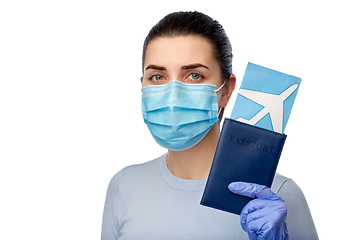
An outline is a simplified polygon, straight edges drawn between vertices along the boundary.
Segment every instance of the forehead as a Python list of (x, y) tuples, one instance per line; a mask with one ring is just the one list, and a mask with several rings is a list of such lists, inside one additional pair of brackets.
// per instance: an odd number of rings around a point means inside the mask
[(216, 60), (214, 56), (213, 47), (211, 43), (205, 38), (200, 36), (189, 35), (187, 36), (165, 37), (155, 38), (149, 42), (145, 54), (144, 65), (145, 69), (148, 64), (155, 64), (163, 66), (168, 65), (181, 65), (193, 63), (202, 63), (210, 66), (214, 65), (218, 65)]

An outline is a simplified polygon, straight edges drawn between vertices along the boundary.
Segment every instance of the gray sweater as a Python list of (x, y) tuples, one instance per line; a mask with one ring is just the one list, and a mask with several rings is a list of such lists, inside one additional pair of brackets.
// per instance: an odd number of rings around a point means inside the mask
[[(171, 174), (166, 165), (166, 154), (156, 159), (142, 164), (126, 167), (113, 177), (108, 188), (104, 209), (101, 240), (129, 239), (133, 240), (140, 239), (218, 239), (248, 239), (247, 233), (242, 230), (239, 216), (200, 205), (200, 202), (207, 179), (193, 180), (186, 180), (175, 177)], [(308, 240), (319, 239), (305, 198), (299, 187), (289, 178), (276, 174), (271, 190), (285, 200), (288, 209), (287, 220), (286, 219), (290, 240)]]

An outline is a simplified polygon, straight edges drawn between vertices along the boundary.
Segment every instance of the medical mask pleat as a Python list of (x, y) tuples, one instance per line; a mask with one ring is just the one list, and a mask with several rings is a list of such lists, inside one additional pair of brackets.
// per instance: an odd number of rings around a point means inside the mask
[[(185, 109), (181, 109), (183, 110), (178, 109), (178, 111), (174, 111), (171, 115), (171, 119), (169, 118), (164, 118), (163, 115), (164, 115), (163, 111), (154, 111), (150, 114), (147, 114), (147, 118), (146, 120), (151, 123), (167, 125), (171, 126), (172, 125), (173, 125), (175, 121), (177, 125), (181, 125), (194, 123), (200, 121), (206, 121), (212, 119), (216, 119), (217, 121), (217, 114), (216, 114), (212, 111), (199, 111), (196, 116), (192, 115), (193, 110)], [(188, 117), (184, 117), (184, 115), (186, 116)]]
[(215, 91), (217, 86), (206, 84), (186, 84), (176, 81), (171, 81), (169, 84), (163, 85), (149, 86), (142, 88), (142, 109), (144, 120), (153, 136), (156, 141), (161, 145), (171, 150), (185, 150), (197, 144), (207, 133), (218, 119), (217, 116), (218, 112), (217, 97)]
[(193, 134), (193, 130), (192, 132), (181, 132), (177, 134), (176, 138), (172, 138), (173, 134), (169, 133), (169, 135), (163, 133), (159, 136), (153, 135), (154, 139), (162, 146), (170, 146), (173, 148), (170, 150), (178, 151), (185, 150), (197, 144), (206, 134), (211, 128), (212, 126), (207, 125), (207, 127), (205, 128), (199, 128), (203, 130), (201, 131), (196, 135), (194, 133), (193, 137), (189, 138), (189, 134)]
[[(149, 86), (142, 88), (143, 100), (151, 97), (151, 101), (145, 101), (144, 104), (145, 109), (142, 109), (147, 112), (161, 109), (166, 108), (186, 108), (212, 111), (217, 109), (216, 95), (215, 91), (216, 87), (214, 85), (204, 84), (184, 84), (176, 81), (172, 81), (166, 85)], [(200, 85), (204, 86), (204, 89), (199, 88)], [(215, 93), (209, 96), (209, 92), (211, 93)], [(198, 103), (195, 105), (192, 103), (194, 102)], [(186, 85), (187, 89), (183, 86)]]
[[(149, 129), (155, 137), (165, 140), (168, 139), (168, 140), (172, 140), (189, 138), (189, 135), (191, 135), (197, 132), (201, 132), (206, 131), (209, 126), (214, 124), (217, 120), (212, 120), (214, 121), (201, 121), (190, 124), (180, 125), (174, 125), (172, 126), (168, 125), (156, 124), (149, 122), (145, 121), (147, 124)], [(194, 132), (194, 127), (198, 128), (196, 132)], [(157, 128), (161, 128), (159, 132), (159, 129)], [(176, 134), (173, 133), (176, 132)], [(193, 126), (190, 125), (195, 125)]]

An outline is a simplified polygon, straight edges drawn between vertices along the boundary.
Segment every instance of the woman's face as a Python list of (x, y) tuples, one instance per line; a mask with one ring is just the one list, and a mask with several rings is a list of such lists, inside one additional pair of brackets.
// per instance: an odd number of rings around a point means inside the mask
[(142, 79), (143, 87), (151, 85), (160, 85), (165, 84), (173, 80), (176, 80), (185, 83), (203, 83), (216, 85), (218, 89), (223, 83), (221, 75), (221, 68), (214, 56), (214, 55), (211, 43), (206, 39), (200, 36), (188, 35), (189, 36), (167, 37), (163, 37), (151, 40), (148, 44), (145, 54), (144, 65), (144, 75)]

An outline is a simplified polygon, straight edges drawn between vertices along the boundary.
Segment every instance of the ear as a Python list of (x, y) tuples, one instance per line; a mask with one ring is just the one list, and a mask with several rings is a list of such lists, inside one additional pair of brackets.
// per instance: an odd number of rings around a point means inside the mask
[(141, 77), (140, 80), (140, 82), (143, 82), (143, 77)]
[(224, 85), (221, 98), (220, 97), (219, 107), (221, 108), (225, 108), (230, 99), (231, 96), (235, 88), (236, 84), (236, 78), (234, 74), (231, 74), (229, 78), (229, 81)]

